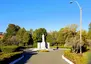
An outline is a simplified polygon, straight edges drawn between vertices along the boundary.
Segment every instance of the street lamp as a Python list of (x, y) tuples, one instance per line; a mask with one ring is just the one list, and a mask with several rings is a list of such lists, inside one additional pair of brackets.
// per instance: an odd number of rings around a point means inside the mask
[(81, 42), (82, 44), (82, 8), (78, 2), (74, 0), (69, 3), (72, 4), (74, 2), (77, 4), (80, 10), (80, 53), (82, 53)]

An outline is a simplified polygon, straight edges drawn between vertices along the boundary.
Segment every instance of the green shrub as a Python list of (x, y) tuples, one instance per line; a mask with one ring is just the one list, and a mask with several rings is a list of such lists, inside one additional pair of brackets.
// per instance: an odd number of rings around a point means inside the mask
[(64, 56), (73, 62), (73, 63), (78, 64), (87, 64), (87, 59), (82, 55), (74, 53), (72, 53), (69, 51), (65, 51), (64, 54)]
[(17, 47), (18, 49), (18, 46), (2, 46), (1, 49), (2, 52), (6, 53), (10, 53), (15, 51)]

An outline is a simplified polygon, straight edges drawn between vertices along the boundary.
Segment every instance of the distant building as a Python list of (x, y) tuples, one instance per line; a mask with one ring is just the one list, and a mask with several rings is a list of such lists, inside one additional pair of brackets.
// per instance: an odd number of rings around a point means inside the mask
[(0, 32), (0, 38), (1, 40), (4, 36), (3, 32)]

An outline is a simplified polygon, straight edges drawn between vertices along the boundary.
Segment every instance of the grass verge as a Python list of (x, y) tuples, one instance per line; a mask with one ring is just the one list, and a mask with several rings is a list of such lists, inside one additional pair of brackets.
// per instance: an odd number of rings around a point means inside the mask
[(13, 61), (22, 56), (22, 52), (14, 52), (12, 53), (6, 53), (8, 54), (4, 53), (1, 53), (0, 58), (0, 64), (8, 64)]
[(88, 58), (87, 60), (87, 54), (85, 53), (81, 55), (81, 54), (72, 53), (68, 50), (66, 51), (64, 51), (64, 56), (75, 64), (88, 64), (88, 60), (87, 62)]
[[(72, 49), (71, 48), (71, 47), (62, 46), (58, 46), (60, 48)], [(57, 48), (57, 46), (52, 46), (50, 47), (53, 48)]]

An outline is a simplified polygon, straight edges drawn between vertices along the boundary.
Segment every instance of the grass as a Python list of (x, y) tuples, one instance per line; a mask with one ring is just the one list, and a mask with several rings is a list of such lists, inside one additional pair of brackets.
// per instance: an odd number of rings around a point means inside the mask
[[(60, 48), (64, 48), (71, 49), (71, 47), (62, 46), (58, 46)], [(57, 48), (57, 46), (52, 46), (50, 47), (53, 48)]]
[(49, 50), (39, 50), (36, 52), (49, 52)]
[(18, 58), (21, 57), (22, 52), (14, 52), (12, 53), (7, 53), (7, 54), (5, 53), (1, 53), (0, 58), (0, 64), (6, 64), (12, 61), (13, 61)]
[(10, 46), (1, 46), (0, 49), (2, 52), (7, 53), (15, 52), (22, 51), (24, 49), (31, 48), (31, 46), (20, 46), (12, 45)]
[(0, 64), (8, 64), (12, 61), (16, 60), (17, 58), (21, 57), (22, 54), (24, 49), (30, 48), (30, 46), (19, 46), (14, 45), (10, 46), (1, 46), (0, 49), (1, 50), (0, 55)]
[(91, 51), (89, 51), (82, 54), (84, 55), (84, 56), (87, 60), (87, 64), (91, 64)]
[(2, 46), (0, 47), (2, 52), (6, 53), (10, 53), (15, 51), (16, 47), (17, 48), (19, 47), (14, 45), (12, 46)]
[(69, 51), (65, 51), (64, 54), (64, 56), (70, 60), (75, 64), (87, 64), (88, 63), (87, 54), (85, 53), (81, 55), (81, 54), (72, 53)]

